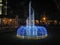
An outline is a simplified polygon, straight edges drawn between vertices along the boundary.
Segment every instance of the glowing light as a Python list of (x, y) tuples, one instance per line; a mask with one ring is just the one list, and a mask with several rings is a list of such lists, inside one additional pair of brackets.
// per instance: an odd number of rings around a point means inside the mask
[(57, 20), (55, 20), (54, 23), (57, 24)]
[(40, 21), (36, 20), (36, 23), (39, 24), (39, 22)]
[(7, 19), (5, 18), (3, 18), (2, 21), (4, 24), (7, 24)]
[(3, 22), (7, 21), (5, 20), (4, 18)]
[(0, 0), (1, 3), (3, 1), (1, 0)]
[(2, 21), (5, 22), (6, 21), (6, 17), (5, 19), (4, 17)]
[(10, 23), (12, 20), (13, 19), (9, 19)]
[[(23, 36), (23, 37), (33, 37), (34, 38), (34, 37), (37, 37), (38, 38), (39, 37), (39, 38), (44, 38), (44, 37), (47, 37), (47, 30), (45, 29), (45, 27), (42, 27), (42, 26), (34, 26), (34, 27), (29, 26), (28, 28), (27, 26), (22, 26), (18, 28), (17, 35), (19, 37)], [(31, 28), (30, 28), (31, 27)], [(29, 31), (30, 30), (30, 31)], [(39, 37), (40, 36), (40, 37)]]
[(43, 16), (43, 20), (46, 20), (45, 16), (44, 18)]
[(29, 16), (26, 21), (26, 26), (22, 26), (18, 28), (17, 33), (17, 37), (19, 37), (25, 39), (25, 38), (28, 39), (41, 39), (47, 37), (47, 31), (45, 27), (39, 26), (35, 26), (34, 19), (34, 11), (32, 7), (31, 9), (31, 1), (29, 4)]

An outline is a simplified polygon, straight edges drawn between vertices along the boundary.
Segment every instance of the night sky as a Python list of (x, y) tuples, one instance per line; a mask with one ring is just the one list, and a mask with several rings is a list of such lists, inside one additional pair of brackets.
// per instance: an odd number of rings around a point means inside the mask
[[(32, 0), (32, 6), (34, 9), (36, 18), (39, 19), (44, 13), (45, 11), (45, 15), (46, 15), (48, 19), (56, 19), (60, 20), (60, 1), (58, 0), (33, 0), (35, 1)], [(26, 16), (27, 14), (28, 16), (28, 8), (29, 0), (8, 0), (8, 5), (11, 13), (12, 10), (13, 14), (9, 13), (10, 16), (10, 14), (13, 15), (18, 15), (23, 18), (25, 17), (23, 17), (25, 13), (23, 12), (27, 12)], [(26, 11), (24, 11), (25, 8)]]

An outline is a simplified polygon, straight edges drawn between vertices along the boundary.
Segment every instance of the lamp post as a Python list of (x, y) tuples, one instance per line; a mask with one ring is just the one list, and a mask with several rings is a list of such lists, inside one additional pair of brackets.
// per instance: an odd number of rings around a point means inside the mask
[(44, 22), (44, 24), (47, 24), (47, 17), (44, 15), (41, 19), (42, 22)]

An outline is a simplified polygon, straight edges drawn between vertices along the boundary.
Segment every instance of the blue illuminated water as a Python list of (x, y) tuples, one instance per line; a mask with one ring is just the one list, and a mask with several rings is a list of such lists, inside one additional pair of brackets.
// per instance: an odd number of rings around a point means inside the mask
[[(47, 36), (47, 31), (46, 28), (42, 26), (36, 26), (34, 22), (34, 11), (33, 8), (31, 7), (31, 2), (29, 2), (29, 17), (26, 19), (26, 26), (22, 26), (17, 29), (17, 35), (18, 37), (22, 37), (23, 39), (24, 37), (31, 37), (32, 38), (32, 37), (35, 37), (36, 38), (36, 37), (38, 38), (39, 37), (39, 38), (43, 38)], [(23, 37), (22, 37), (23, 36)]]
[[(30, 26), (28, 27), (24, 26), (20, 26), (22, 27), (18, 28), (18, 32), (17, 30), (18, 35), (23, 36), (40, 36), (47, 35), (47, 29), (46, 31), (45, 27), (40, 26), (36, 26), (32, 27)], [(30, 28), (30, 27), (31, 27), (32, 28)], [(30, 30), (30, 33), (29, 31)]]

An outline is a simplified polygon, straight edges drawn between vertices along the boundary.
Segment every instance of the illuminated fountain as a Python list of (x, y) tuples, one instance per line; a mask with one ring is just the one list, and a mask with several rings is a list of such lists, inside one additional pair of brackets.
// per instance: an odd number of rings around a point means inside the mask
[(31, 6), (31, 2), (29, 2), (29, 16), (26, 20), (26, 26), (22, 26), (18, 28), (17, 33), (17, 37), (24, 39), (40, 39), (48, 37), (47, 36), (47, 31), (45, 27), (40, 26), (36, 26), (34, 22), (34, 11), (32, 7)]

